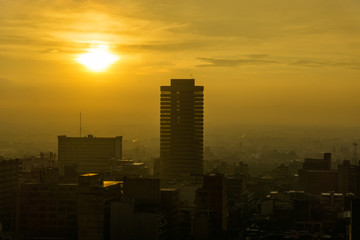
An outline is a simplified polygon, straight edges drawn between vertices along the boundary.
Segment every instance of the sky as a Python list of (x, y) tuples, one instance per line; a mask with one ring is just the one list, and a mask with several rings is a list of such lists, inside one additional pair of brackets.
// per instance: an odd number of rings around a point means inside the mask
[[(79, 135), (79, 114), (82, 113), (83, 133), (109, 136), (130, 134), (137, 131), (158, 135), (160, 108), (159, 98), (161, 85), (169, 85), (171, 78), (195, 78), (197, 84), (205, 86), (205, 132), (217, 126), (258, 125), (357, 126), (360, 121), (359, 100), (360, 78), (360, 0), (222, 0), (183, 0), (179, 1), (157, 0), (51, 0), (0, 0), (0, 139), (15, 136), (26, 136), (35, 138), (41, 136), (54, 137), (64, 134), (70, 136)], [(99, 43), (106, 44), (120, 59), (103, 72), (91, 72), (74, 59)]]

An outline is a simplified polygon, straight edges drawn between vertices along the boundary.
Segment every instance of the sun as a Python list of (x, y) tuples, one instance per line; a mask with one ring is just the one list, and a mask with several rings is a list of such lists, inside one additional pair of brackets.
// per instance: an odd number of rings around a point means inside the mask
[(87, 49), (88, 52), (80, 55), (75, 60), (80, 63), (87, 67), (90, 70), (96, 72), (102, 72), (106, 70), (109, 66), (121, 58), (109, 52), (109, 46), (104, 44), (100, 44), (93, 48)]

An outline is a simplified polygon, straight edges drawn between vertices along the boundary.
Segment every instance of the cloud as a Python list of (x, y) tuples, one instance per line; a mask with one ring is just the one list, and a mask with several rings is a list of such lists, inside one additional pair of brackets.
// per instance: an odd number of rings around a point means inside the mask
[(116, 46), (116, 50), (119, 51), (124, 52), (145, 51), (166, 52), (172, 52), (183, 51), (204, 49), (212, 46), (212, 42), (208, 41), (195, 40), (193, 41), (183, 41), (179, 40), (178, 42), (162, 42), (160, 41), (148, 43), (147, 42), (135, 44), (119, 44)]
[(354, 61), (338, 61), (334, 60), (314, 59), (298, 59), (292, 61), (287, 64), (291, 65), (305, 67), (320, 68), (333, 67), (348, 68), (346, 69), (360, 70), (360, 65), (358, 62)]
[(290, 66), (304, 67), (311, 68), (341, 68), (355, 70), (360, 70), (360, 63), (354, 60), (352, 62), (351, 60), (345, 61), (334, 59), (336, 60), (305, 58), (282, 57), (278, 56), (270, 56), (266, 54), (248, 54), (241, 58), (220, 58), (200, 57), (196, 59), (206, 63), (197, 65), (197, 67), (237, 67), (241, 66), (262, 65), (279, 64), (277, 65)]
[(203, 64), (197, 65), (197, 67), (233, 67), (251, 65), (261, 65), (259, 64), (265, 65), (277, 63), (277, 61), (269, 60), (267, 60), (261, 59), (266, 57), (268, 55), (264, 55), (263, 54), (259, 55), (252, 55), (252, 57), (235, 59), (207, 58), (197, 58), (197, 59), (207, 63)]

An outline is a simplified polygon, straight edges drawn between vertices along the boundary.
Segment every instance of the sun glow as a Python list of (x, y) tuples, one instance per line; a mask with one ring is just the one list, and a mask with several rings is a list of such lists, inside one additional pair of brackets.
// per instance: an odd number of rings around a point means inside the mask
[(78, 62), (82, 64), (88, 68), (90, 70), (96, 72), (101, 72), (105, 70), (112, 64), (121, 58), (109, 52), (109, 46), (105, 45), (97, 45), (96, 47), (88, 49), (88, 52), (80, 55), (80, 56), (75, 59)]

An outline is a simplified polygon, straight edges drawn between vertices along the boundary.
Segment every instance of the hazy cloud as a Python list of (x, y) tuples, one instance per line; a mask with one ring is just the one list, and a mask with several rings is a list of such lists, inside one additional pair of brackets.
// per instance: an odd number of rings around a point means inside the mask
[(119, 44), (116, 46), (116, 50), (123, 52), (144, 51), (163, 52), (163, 51), (167, 52), (180, 51), (194, 50), (194, 49), (198, 50), (207, 48), (211, 46), (215, 42), (206, 41), (208, 42), (202, 41), (180, 41), (178, 42), (162, 42), (146, 43), (146, 42), (138, 44)]
[(360, 65), (359, 63), (354, 61), (355, 62), (333, 61), (317, 59), (299, 59), (297, 60), (296, 60), (289, 62), (289, 65), (299, 66), (306, 67), (322, 68), (331, 67), (331, 68), (336, 67), (341, 67), (356, 70), (360, 70)]
[(197, 65), (197, 67), (233, 67), (255, 65), (259, 65), (280, 64), (284, 65), (304, 67), (313, 68), (342, 68), (356, 70), (360, 70), (360, 64), (355, 61), (344, 61), (336, 60), (316, 59), (306, 58), (298, 59), (294, 59), (290, 57), (282, 57), (270, 56), (266, 54), (249, 54), (241, 58), (207, 58), (203, 57), (197, 58), (197, 59), (206, 63)]
[(199, 67), (232, 67), (249, 65), (268, 64), (272, 64), (277, 63), (276, 61), (259, 59), (257, 58), (263, 58), (265, 56), (256, 56), (251, 58), (231, 59), (209, 58), (196, 58), (207, 63), (205, 64), (196, 65)]

